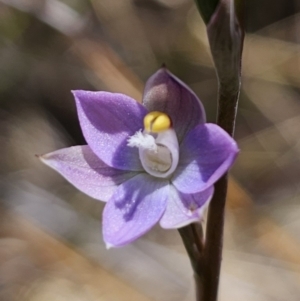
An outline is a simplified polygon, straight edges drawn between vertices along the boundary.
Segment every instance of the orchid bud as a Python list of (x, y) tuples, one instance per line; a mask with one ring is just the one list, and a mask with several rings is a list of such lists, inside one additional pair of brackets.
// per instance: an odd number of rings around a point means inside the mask
[(236, 9), (234, 0), (220, 0), (218, 5), (215, 11), (211, 17), (207, 25), (207, 32), (212, 55), (215, 65), (220, 85), (228, 91), (238, 91), (240, 84), (240, 75), (241, 57), (243, 41), (243, 31), (236, 13)]

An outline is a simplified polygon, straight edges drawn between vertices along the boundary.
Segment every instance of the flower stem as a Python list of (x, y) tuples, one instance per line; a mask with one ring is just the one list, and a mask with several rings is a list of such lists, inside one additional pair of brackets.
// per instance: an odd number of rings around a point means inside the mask
[[(234, 1), (220, 0), (218, 8), (216, 10), (215, 14), (207, 28), (207, 31), (212, 55), (215, 65), (218, 78), (219, 87), (218, 94), (218, 111), (217, 124), (221, 127), (231, 136), (233, 136), (235, 125), (237, 107), (240, 92), (241, 78), (241, 60), (242, 54), (244, 33), (243, 28), (240, 22), (239, 16), (235, 10)], [(205, 243), (203, 251), (203, 269), (202, 273), (203, 285), (203, 294), (198, 301), (217, 301), (222, 256), (223, 240), (223, 233), (225, 213), (225, 207), (228, 177), (226, 173), (218, 181), (215, 185), (215, 192), (210, 204), (208, 213), (205, 239)]]
[(207, 239), (203, 255), (204, 263), (203, 277), (204, 281), (203, 288), (203, 301), (216, 301), (218, 294), (218, 289), (220, 274), (221, 263), (222, 259), (223, 237), (224, 217), (226, 196), (227, 190), (227, 175), (224, 175), (215, 185), (215, 194), (212, 200), (210, 205), (208, 214), (207, 231), (206, 230)]
[(202, 261), (203, 247), (204, 249), (203, 242), (203, 230), (201, 224), (198, 224), (194, 223), (179, 229), (178, 230), (180, 234), (190, 259), (193, 270), (195, 274), (196, 285), (197, 284), (197, 280), (202, 270)]
[[(194, 273), (196, 290), (196, 301), (217, 301), (218, 289), (222, 256), (224, 219), (225, 215), (225, 206), (227, 190), (227, 173), (219, 179), (215, 185), (215, 192), (210, 204), (208, 212), (205, 244), (204, 242), (202, 226), (199, 224), (192, 224), (179, 229), (180, 234), (190, 259)], [(231, 85), (231, 89), (228, 89), (228, 85), (223, 85), (219, 81), (218, 114), (217, 123), (232, 136), (234, 131), (237, 107), (240, 88), (240, 79), (233, 85)]]
[[(202, 272), (203, 286), (203, 293), (201, 301), (216, 301), (217, 299), (222, 256), (224, 219), (225, 215), (225, 206), (227, 190), (228, 177), (225, 173), (218, 181), (215, 185), (215, 192), (210, 204), (207, 218), (206, 239), (203, 254), (203, 266), (204, 268)], [(233, 89), (227, 90), (220, 82), (219, 86), (218, 113), (217, 123), (232, 136), (234, 132), (236, 113), (240, 88), (240, 80), (236, 84), (236, 89), (232, 90)]]
[[(241, 58), (242, 54), (244, 33), (240, 18), (241, 6), (236, 7), (237, 1), (231, 0), (219, 0), (214, 12), (210, 17), (209, 22), (205, 20), (207, 24), (207, 33), (211, 52), (217, 74), (219, 87), (218, 94), (218, 111), (217, 124), (221, 127), (231, 136), (233, 136), (235, 124), (237, 107), (240, 90), (241, 76)], [(191, 235), (192, 231), (191, 226), (187, 226), (185, 230), (181, 230), (181, 235), (190, 258), (195, 275), (197, 301), (217, 301), (222, 256), (223, 240), (223, 234), (227, 188), (227, 174), (224, 174), (215, 185), (215, 192), (210, 204), (208, 213), (205, 240), (203, 245), (203, 236)], [(203, 16), (203, 10), (208, 2), (197, 0), (196, 1)], [(197, 242), (202, 242), (202, 247), (195, 253), (195, 246), (197, 246)], [(242, 4), (243, 0), (238, 2)]]

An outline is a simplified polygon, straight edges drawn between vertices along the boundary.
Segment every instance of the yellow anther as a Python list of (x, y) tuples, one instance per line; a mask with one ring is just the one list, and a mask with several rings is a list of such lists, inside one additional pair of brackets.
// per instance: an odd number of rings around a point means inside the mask
[(158, 111), (154, 111), (149, 113), (144, 117), (144, 126), (145, 130), (149, 132), (156, 133), (164, 131), (170, 128), (171, 126), (171, 121), (168, 115), (164, 113)]

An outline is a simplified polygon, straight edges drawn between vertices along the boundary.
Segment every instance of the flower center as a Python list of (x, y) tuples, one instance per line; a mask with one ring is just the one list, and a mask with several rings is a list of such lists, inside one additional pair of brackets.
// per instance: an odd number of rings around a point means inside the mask
[(137, 132), (128, 139), (128, 146), (139, 148), (139, 155), (142, 165), (147, 172), (152, 175), (158, 177), (165, 178), (174, 172), (178, 164), (179, 156), (179, 147), (176, 134), (173, 128), (171, 128), (171, 120), (166, 114), (155, 111), (146, 115), (144, 119), (144, 129)]

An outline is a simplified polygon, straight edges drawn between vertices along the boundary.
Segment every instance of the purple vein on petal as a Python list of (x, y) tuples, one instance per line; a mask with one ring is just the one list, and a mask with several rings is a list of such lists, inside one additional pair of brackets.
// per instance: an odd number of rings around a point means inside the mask
[(104, 92), (74, 91), (74, 92), (80, 124), (85, 138), (88, 144), (96, 155), (108, 165), (112, 167), (124, 170), (143, 171), (138, 154), (138, 150), (127, 146), (127, 139), (137, 131), (143, 128), (143, 119), (147, 112), (146, 108), (131, 98), (123, 94)]
[(187, 132), (200, 123), (204, 123), (206, 119), (205, 115), (205, 111), (202, 104), (194, 92), (186, 85), (165, 68), (162, 68), (149, 78), (146, 84), (143, 98), (143, 102), (149, 111), (161, 111), (170, 116), (175, 130), (177, 134), (179, 142), (181, 142)]
[(203, 216), (204, 211), (212, 197), (214, 190), (213, 186), (202, 192), (195, 194), (184, 194), (179, 191), (172, 185), (171, 185), (167, 208), (160, 222), (161, 227), (166, 229), (179, 228), (185, 226), (194, 222), (199, 222)]
[(157, 223), (165, 210), (169, 191), (169, 184), (167, 180), (157, 179), (146, 174), (140, 174), (120, 185), (106, 205), (103, 214), (103, 232), (105, 242), (110, 246), (122, 246), (136, 239), (145, 233)]
[(211, 186), (231, 167), (235, 160), (239, 150), (235, 141), (220, 127), (214, 124), (205, 124), (203, 125), (199, 125), (194, 129), (188, 133), (180, 147), (180, 161), (172, 179), (172, 182), (178, 190), (184, 193), (196, 193), (204, 190)]
[(103, 201), (107, 201), (111, 197), (117, 186), (135, 176), (138, 172), (131, 172), (112, 168), (99, 159), (92, 151), (89, 146), (85, 145), (86, 146), (76, 146), (62, 149), (40, 156), (40, 159), (47, 165), (54, 169), (58, 172), (77, 188), (88, 195), (96, 199)]

